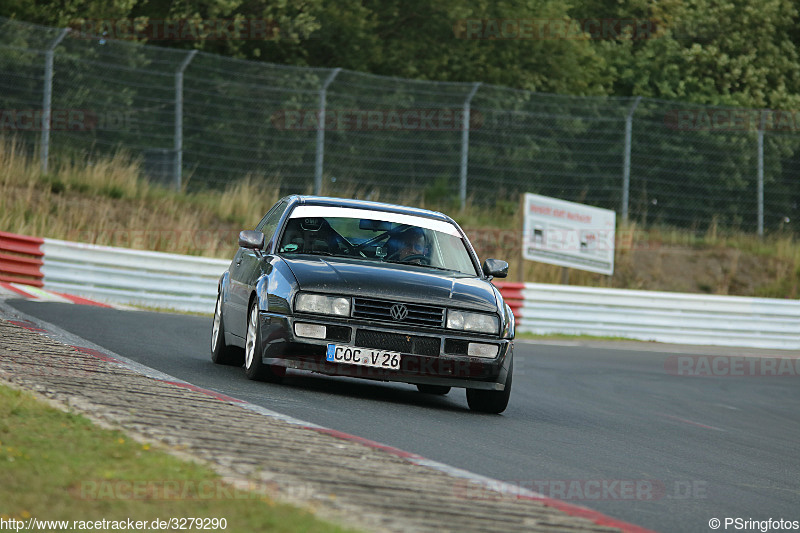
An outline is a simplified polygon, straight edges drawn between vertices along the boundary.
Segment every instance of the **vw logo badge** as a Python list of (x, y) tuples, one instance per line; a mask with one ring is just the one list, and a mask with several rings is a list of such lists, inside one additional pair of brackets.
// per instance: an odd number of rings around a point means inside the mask
[(394, 320), (401, 321), (405, 319), (408, 314), (408, 310), (405, 305), (401, 304), (395, 304), (390, 308), (390, 312), (391, 316)]

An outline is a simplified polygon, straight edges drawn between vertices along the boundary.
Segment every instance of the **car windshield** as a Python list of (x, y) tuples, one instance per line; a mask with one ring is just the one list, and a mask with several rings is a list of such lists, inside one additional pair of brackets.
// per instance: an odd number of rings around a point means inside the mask
[(281, 254), (303, 254), (350, 258), (376, 262), (409, 264), (427, 268), (450, 271), (472, 276), (478, 275), (466, 247), (457, 228), (450, 222), (409, 215), (362, 209), (319, 206), (298, 206), (292, 212), (284, 230), (278, 249)]

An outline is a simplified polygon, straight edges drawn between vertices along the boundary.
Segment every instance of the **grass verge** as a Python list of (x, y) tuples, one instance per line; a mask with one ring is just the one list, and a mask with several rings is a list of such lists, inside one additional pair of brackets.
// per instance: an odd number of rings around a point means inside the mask
[(275, 532), (342, 532), (347, 530), (320, 520), (307, 511), (274, 501), (268, 494), (238, 490), (224, 483), (218, 475), (204, 466), (180, 460), (158, 447), (140, 443), (119, 432), (99, 428), (82, 416), (61, 411), (47, 405), (27, 393), (0, 385), (0, 518), (22, 520), (32, 518), (50, 520), (68, 520), (72, 529), (73, 521), (152, 521), (156, 519), (185, 518), (226, 519), (226, 532), (270, 531)]

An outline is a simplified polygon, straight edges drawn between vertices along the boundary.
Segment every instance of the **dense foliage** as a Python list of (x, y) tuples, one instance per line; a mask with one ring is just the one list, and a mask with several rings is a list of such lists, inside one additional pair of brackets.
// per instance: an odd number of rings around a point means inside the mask
[[(158, 2), (147, 0), (112, 0), (104, 3), (87, 0), (5, 0), (0, 7), (0, 16), (52, 26), (74, 26), (82, 20), (111, 19), (167, 20), (256, 19), (273, 21), (279, 29), (269, 39), (161, 40), (152, 44), (198, 49), (235, 57), (304, 66), (337, 67), (379, 74), (441, 81), (475, 81), (543, 92), (583, 95), (645, 96), (709, 104), (796, 110), (800, 96), (800, 37), (797, 8), (792, 0), (667, 0), (659, 3), (648, 0), (509, 0), (498, 2), (487, 0), (340, 0), (332, 3), (321, 0), (209, 0)], [(510, 20), (547, 21), (550, 28), (562, 20), (578, 21), (577, 27), (587, 31), (591, 27), (579, 23), (588, 19), (630, 19), (653, 22), (654, 31), (646, 33), (570, 33), (524, 39), (504, 38), (502, 32), (492, 32), (491, 21)], [(484, 20), (481, 38), (465, 38), (464, 21)]]
[[(767, 230), (792, 229), (800, 222), (800, 35), (797, 9), (791, 0), (575, 0), (572, 4), (550, 0), (438, 0), (338, 0), (176, 0), (168, 3), (148, 0), (5, 0), (0, 6), (0, 16), (47, 26), (7, 23), (0, 34), (0, 109), (37, 109), (41, 102), (42, 54), (61, 27), (102, 29), (105, 22), (130, 20), (145, 26), (172, 21), (269, 21), (271, 32), (263, 38), (172, 38), (164, 31), (144, 32), (134, 40), (160, 46), (133, 46), (125, 40), (65, 38), (55, 57), (53, 109), (87, 109), (130, 117), (122, 125), (52, 132), (53, 157), (85, 160), (88, 153), (113, 151), (118, 145), (144, 157), (145, 166), (161, 166), (172, 180), (176, 73), (190, 49), (201, 50), (184, 74), (182, 176), (197, 185), (224, 186), (247, 175), (278, 177), (288, 192), (309, 191), (314, 182), (317, 142), (315, 127), (286, 129), (281, 121), (287, 111), (307, 113), (318, 109), (320, 89), (335, 67), (343, 68), (327, 91), (328, 110), (460, 109), (473, 85), (414, 81), (483, 82), (470, 104), (482, 121), (469, 135), (468, 193), (477, 203), (516, 198), (523, 190), (614, 209), (621, 207), (626, 118), (633, 111), (629, 209), (631, 218), (646, 225), (677, 225), (702, 231), (715, 225), (754, 232), (758, 218), (758, 111), (749, 112), (745, 127), (715, 128), (713, 120), (731, 121), (739, 111), (708, 106), (787, 110), (770, 116), (764, 137), (764, 223)], [(422, 189), (426, 198), (458, 198), (462, 142), (461, 129), (364, 131), (345, 128), (328, 132), (325, 138), (324, 193), (376, 195), (384, 199)], [(31, 147), (39, 140), (38, 131), (30, 131)]]

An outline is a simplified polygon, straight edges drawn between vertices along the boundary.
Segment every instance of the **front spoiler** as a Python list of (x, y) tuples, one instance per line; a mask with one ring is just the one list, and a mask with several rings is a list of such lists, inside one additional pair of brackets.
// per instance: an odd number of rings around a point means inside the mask
[[(390, 370), (343, 363), (332, 363), (325, 360), (326, 346), (330, 341), (299, 338), (294, 335), (293, 328), (294, 317), (261, 311), (260, 315), (261, 327), (262, 360), (264, 364), (313, 372), (329, 375), (353, 377), (381, 381), (500, 391), (504, 390), (509, 368), (511, 367), (513, 355), (513, 340), (500, 340), (501, 348), (498, 357), (493, 360), (440, 353), (437, 357), (402, 354), (401, 370)], [(381, 329), (373, 325), (349, 320), (345, 323), (355, 328), (360, 327), (372, 330)], [(324, 320), (303, 318), (302, 322), (334, 323)], [(444, 333), (420, 333), (443, 338), (451, 335)], [(337, 342), (336, 344), (353, 344), (350, 342)]]

